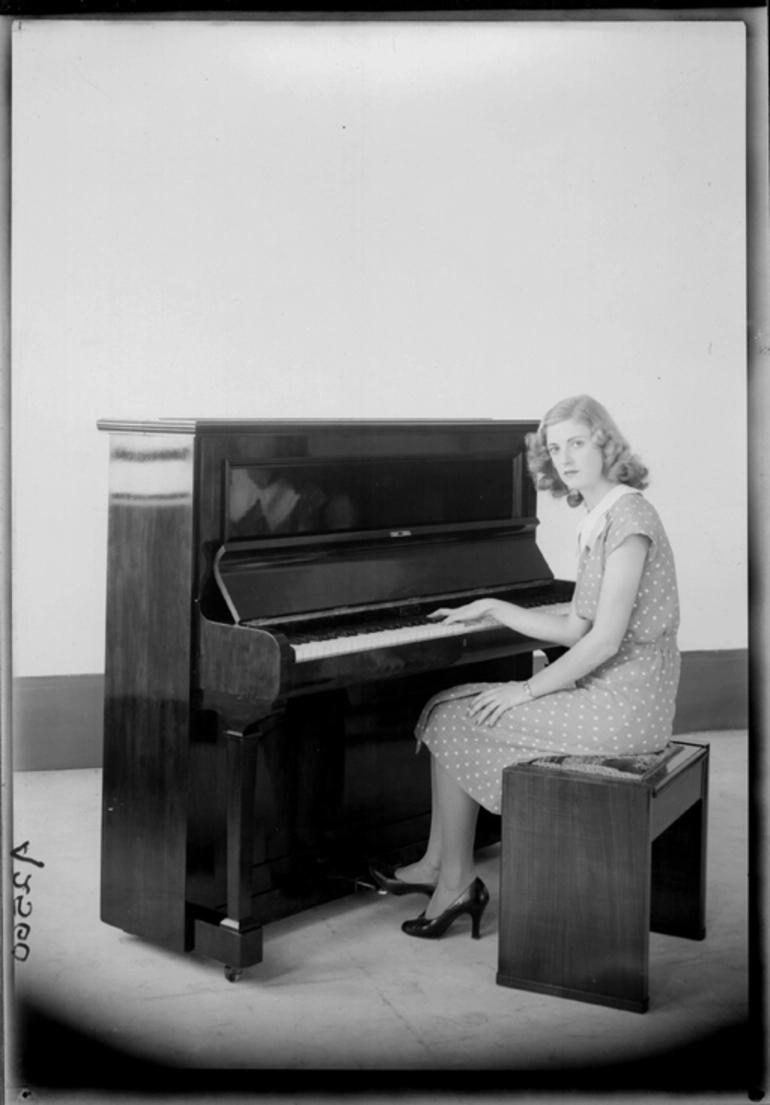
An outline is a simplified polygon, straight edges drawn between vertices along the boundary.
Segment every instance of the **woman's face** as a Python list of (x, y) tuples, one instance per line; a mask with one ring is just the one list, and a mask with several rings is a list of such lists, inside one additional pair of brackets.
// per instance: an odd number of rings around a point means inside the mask
[(604, 481), (604, 457), (601, 448), (593, 442), (589, 426), (582, 422), (571, 419), (548, 427), (546, 435), (547, 447), (554, 467), (558, 475), (568, 489), (578, 491), (585, 496), (585, 492), (597, 487)]

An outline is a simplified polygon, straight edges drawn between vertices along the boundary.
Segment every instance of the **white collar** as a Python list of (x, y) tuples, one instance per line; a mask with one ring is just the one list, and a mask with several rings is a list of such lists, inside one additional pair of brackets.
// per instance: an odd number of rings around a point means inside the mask
[(591, 549), (596, 540), (603, 530), (606, 523), (606, 516), (610, 508), (622, 497), (628, 494), (640, 494), (637, 490), (624, 484), (618, 484), (604, 496), (596, 506), (586, 514), (580, 525), (578, 533), (578, 551), (579, 555), (584, 549)]

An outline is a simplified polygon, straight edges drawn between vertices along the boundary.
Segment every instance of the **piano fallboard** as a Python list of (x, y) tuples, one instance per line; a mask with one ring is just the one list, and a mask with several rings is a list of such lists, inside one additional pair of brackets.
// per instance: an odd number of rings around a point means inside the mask
[(374, 609), (444, 598), (459, 598), (551, 582), (554, 577), (535, 542), (534, 526), (492, 535), (426, 540), (401, 539), (355, 548), (304, 547), (271, 556), (257, 549), (221, 547), (214, 561), (214, 577), (234, 621), (261, 625), (298, 616), (305, 619), (327, 613), (336, 617), (343, 610)]

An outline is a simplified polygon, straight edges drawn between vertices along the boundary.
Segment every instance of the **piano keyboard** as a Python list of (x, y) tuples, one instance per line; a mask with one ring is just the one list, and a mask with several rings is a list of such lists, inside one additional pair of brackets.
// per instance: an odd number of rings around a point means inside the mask
[[(297, 663), (323, 658), (424, 641), (460, 636), (500, 627), (500, 623), (493, 619), (484, 619), (477, 622), (464, 624), (427, 621), (403, 626), (380, 629), (373, 628), (340, 636), (325, 637), (297, 643), (292, 646)], [(570, 611), (570, 602), (562, 602), (530, 607), (531, 612), (565, 616)]]

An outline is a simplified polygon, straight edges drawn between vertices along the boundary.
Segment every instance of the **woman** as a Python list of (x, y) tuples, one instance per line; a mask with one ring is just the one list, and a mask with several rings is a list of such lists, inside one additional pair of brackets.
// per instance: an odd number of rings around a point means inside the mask
[(431, 751), (433, 813), (427, 849), (420, 861), (394, 870), (371, 870), (379, 885), (392, 893), (422, 892), (431, 896), (424, 913), (401, 926), (409, 936), (439, 938), (462, 913), (471, 915), (473, 937), (479, 937), (481, 917), (490, 897), (474, 869), (474, 836), (479, 805), (499, 813), (503, 767), (549, 755), (628, 755), (659, 751), (670, 740), (680, 666), (676, 637), (679, 609), (673, 554), (657, 512), (641, 493), (648, 474), (602, 405), (585, 395), (561, 401), (547, 413), (536, 433), (529, 436), (529, 468), (538, 488), (588, 508), (580, 528), (577, 582), (568, 614), (535, 612), (494, 598), (481, 599), (455, 609), (440, 608), (431, 616), (451, 623), (490, 618), (518, 632), (568, 649), (560, 658), (524, 682), (463, 685), (437, 695), (425, 707), (415, 734)]

